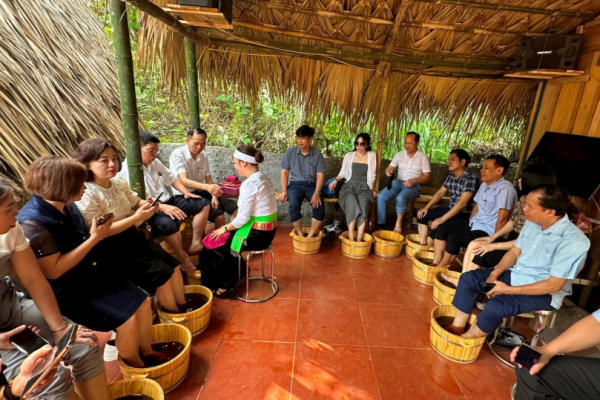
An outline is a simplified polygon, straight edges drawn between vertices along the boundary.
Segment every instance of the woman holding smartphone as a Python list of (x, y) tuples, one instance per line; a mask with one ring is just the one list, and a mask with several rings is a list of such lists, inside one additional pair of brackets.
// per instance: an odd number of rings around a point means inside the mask
[(30, 242), (42, 271), (50, 283), (62, 313), (75, 322), (98, 331), (116, 331), (116, 344), (120, 356), (132, 367), (144, 367), (143, 357), (163, 360), (162, 354), (153, 351), (151, 347), (151, 332), (152, 318), (150, 301), (146, 294), (132, 282), (115, 273), (115, 270), (129, 268), (122, 261), (121, 255), (102, 243), (103, 239), (110, 233), (113, 217), (99, 227), (94, 217), (89, 233), (81, 214), (73, 203), (81, 199), (87, 175), (87, 169), (77, 160), (47, 156), (36, 160), (30, 166), (25, 177), (25, 188), (32, 196), (19, 215), (18, 220)]
[[(27, 355), (18, 350), (11, 343), (11, 337), (27, 328), (26, 325), (35, 326), (34, 331), (50, 343), (57, 343), (71, 325), (62, 315), (51, 287), (39, 268), (30, 244), (16, 218), (18, 214), (15, 204), (13, 187), (9, 181), (0, 178), (0, 357), (7, 368), (4, 372), (7, 379), (11, 380), (18, 376), (25, 377), (19, 372), (27, 362)], [(42, 399), (65, 399), (110, 400), (102, 360), (99, 354), (95, 337), (88, 328), (81, 332), (80, 341), (72, 347), (67, 365), (72, 367), (76, 393), (73, 392), (73, 380), (70, 369), (59, 366), (53, 380), (35, 392), (33, 396)], [(11, 264), (20, 282), (30, 294), (31, 300), (5, 283), (4, 278), (8, 277)], [(19, 395), (19, 386), (22, 380), (13, 382), (16, 387), (12, 394)]]

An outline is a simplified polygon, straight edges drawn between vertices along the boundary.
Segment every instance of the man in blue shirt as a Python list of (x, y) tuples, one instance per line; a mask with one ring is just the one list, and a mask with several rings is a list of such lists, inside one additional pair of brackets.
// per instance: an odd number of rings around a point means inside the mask
[(314, 136), (314, 128), (304, 124), (296, 132), (296, 140), (297, 146), (291, 148), (286, 151), (280, 164), (281, 170), (281, 182), (282, 192), (277, 199), (283, 203), (289, 200), (289, 211), (290, 217), (297, 234), (302, 237), (306, 236), (302, 230), (302, 223), (301, 206), (304, 199), (309, 199), (312, 206), (312, 217), (311, 228), (307, 237), (317, 236), (324, 218), (325, 210), (321, 190), (324, 183), (325, 164), (322, 152), (310, 146)]
[(434, 253), (433, 265), (447, 266), (452, 262), (460, 252), (461, 247), (466, 248), (471, 241), (481, 237), (493, 235), (497, 230), (501, 229), (510, 218), (511, 213), (517, 202), (517, 194), (512, 184), (503, 178), (509, 167), (510, 163), (506, 158), (500, 155), (491, 155), (484, 161), (481, 171), (481, 179), (482, 183), (474, 198), (475, 204), (471, 212), (470, 220), (464, 219), (457, 219), (445, 222), (435, 228)]
[[(566, 214), (570, 204), (568, 193), (563, 189), (553, 185), (543, 184), (533, 189), (527, 196), (523, 210), (526, 220), (525, 224), (514, 246), (502, 259), (495, 269), (479, 269), (462, 274), (459, 280), (453, 303), (457, 310), (454, 322), (445, 329), (467, 338), (482, 337), (494, 332), (501, 324), (504, 318), (527, 312), (557, 310), (561, 306), (563, 297), (570, 294), (572, 281), (583, 267), (590, 244), (589, 240), (575, 225), (570, 222)], [(486, 294), (490, 299), (485, 308), (478, 316), (476, 323), (465, 332), (467, 322), (477, 298), (486, 283), (496, 285)]]
[[(543, 354), (528, 371), (520, 365), (515, 369), (517, 378), (516, 400), (532, 400), (545, 399), (549, 400), (570, 399), (600, 399), (600, 359), (570, 355), (556, 357), (561, 354), (567, 354), (588, 349), (600, 344), (600, 309), (579, 321), (547, 345), (536, 349)], [(520, 348), (516, 347), (511, 355), (511, 360), (515, 363), (515, 356)]]

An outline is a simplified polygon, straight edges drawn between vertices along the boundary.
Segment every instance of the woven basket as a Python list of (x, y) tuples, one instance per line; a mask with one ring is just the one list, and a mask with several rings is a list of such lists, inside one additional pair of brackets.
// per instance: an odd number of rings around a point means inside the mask
[(400, 256), (405, 240), (403, 235), (391, 231), (381, 230), (373, 233), (374, 241), (375, 239), (374, 250), (375, 254), (387, 258), (394, 258)]
[(433, 267), (420, 261), (420, 259), (434, 259), (434, 253), (432, 252), (419, 251), (414, 253), (413, 262), (413, 267), (412, 272), (415, 279), (420, 282), (427, 285), (433, 285), (434, 279), (436, 273), (441, 272), (447, 271), (449, 266), (437, 266)]
[(455, 295), (456, 289), (450, 287), (442, 283), (442, 279), (441, 275), (444, 274), (454, 278), (460, 278), (461, 273), (453, 271), (448, 270), (444, 272), (438, 272), (435, 274), (433, 286), (433, 298), (438, 304), (443, 305), (451, 305), (453, 299)]
[[(432, 346), (440, 355), (449, 360), (458, 363), (470, 363), (476, 360), (485, 340), (485, 336), (480, 338), (471, 338), (467, 339), (453, 334), (447, 331), (440, 326), (436, 319), (440, 317), (455, 317), (456, 309), (450, 305), (441, 305), (433, 309), (431, 313), (430, 341)], [(469, 322), (472, 326), (476, 320), (476, 315), (470, 315)]]
[[(346, 231), (341, 234), (339, 238), (342, 242), (342, 250), (343, 254), (350, 258), (355, 259), (361, 259), (365, 258), (369, 255), (372, 243), (373, 243), (373, 237), (366, 233), (363, 236), (363, 241), (361, 242), (352, 241), (348, 239), (348, 232)], [(357, 234), (355, 231), (355, 235)]]
[(189, 330), (185, 326), (178, 324), (157, 324), (152, 327), (151, 337), (152, 343), (170, 342), (174, 341), (184, 344), (184, 350), (174, 358), (166, 363), (155, 367), (143, 368), (138, 368), (132, 367), (125, 363), (120, 356), (118, 359), (118, 363), (123, 376), (128, 379), (134, 376), (144, 375), (158, 383), (166, 394), (176, 388), (184, 379), (187, 373), (189, 365), (190, 348), (192, 336)]
[[(302, 254), (313, 254), (318, 252), (320, 248), (324, 234), (322, 231), (319, 231), (317, 237), (305, 238), (307, 237), (301, 237), (296, 234), (295, 228), (290, 234), (293, 240), (293, 247), (295, 252)], [(310, 232), (311, 228), (309, 227), (302, 227), (302, 230), (305, 234)]]
[(176, 323), (181, 324), (188, 328), (192, 334), (192, 336), (196, 336), (205, 330), (209, 324), (213, 299), (213, 295), (210, 289), (200, 286), (189, 285), (184, 287), (184, 293), (199, 293), (203, 294), (208, 298), (208, 302), (203, 306), (188, 313), (176, 314), (165, 312), (159, 304), (157, 304), (157, 310), (161, 323)]
[(164, 400), (164, 394), (162, 389), (159, 384), (152, 380), (146, 378), (142, 375), (138, 376), (134, 376), (130, 379), (122, 380), (109, 386), (110, 398), (114, 400), (125, 396), (140, 394), (148, 396), (155, 400)]
[(418, 234), (411, 234), (406, 236), (405, 247), (405, 252), (408, 257), (412, 259), (415, 252), (420, 251), (433, 251), (433, 246), (421, 245), (420, 243), (420, 239)]

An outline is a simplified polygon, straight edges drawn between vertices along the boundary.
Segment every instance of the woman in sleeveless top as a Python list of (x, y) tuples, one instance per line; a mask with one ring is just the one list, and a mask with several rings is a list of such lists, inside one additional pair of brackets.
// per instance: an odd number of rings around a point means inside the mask
[[(345, 155), (340, 173), (333, 182), (329, 185), (329, 189), (333, 190), (341, 179), (347, 179), (339, 193), (339, 203), (346, 216), (346, 220), (348, 227), (348, 236), (350, 240), (362, 241), (363, 236), (371, 205), (372, 200), (376, 197), (374, 186), (375, 177), (377, 169), (376, 154), (371, 150), (370, 141), (370, 136), (366, 133), (360, 133), (354, 142), (355, 150)], [(357, 229), (357, 235), (355, 235), (355, 229)]]

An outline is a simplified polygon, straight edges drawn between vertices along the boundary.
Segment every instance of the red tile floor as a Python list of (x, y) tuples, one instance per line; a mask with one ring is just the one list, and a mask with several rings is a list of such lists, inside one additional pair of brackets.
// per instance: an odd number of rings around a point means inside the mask
[[(193, 340), (189, 372), (180, 386), (166, 396), (166, 400), (284, 400), (367, 400), (456, 399), (479, 400), (510, 399), (509, 390), (515, 380), (514, 370), (500, 363), (485, 346), (476, 362), (463, 365), (445, 360), (432, 349), (429, 342), (430, 311), (436, 304), (432, 298), (432, 288), (420, 284), (412, 278), (411, 261), (405, 256), (387, 260), (374, 254), (363, 260), (352, 260), (341, 254), (341, 243), (323, 244), (319, 253), (305, 256), (293, 252), (290, 235), (291, 227), (280, 226), (273, 245), (276, 261), (275, 274), (281, 290), (276, 297), (262, 304), (247, 304), (239, 301), (214, 299), (210, 324), (207, 330)], [(116, 362), (106, 363), (108, 381), (114, 382), (122, 378)], [(533, 333), (526, 325), (526, 320), (515, 323), (516, 330), (529, 336)]]

